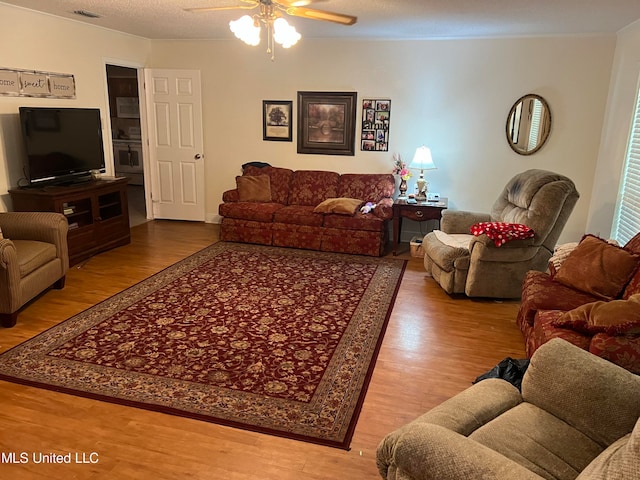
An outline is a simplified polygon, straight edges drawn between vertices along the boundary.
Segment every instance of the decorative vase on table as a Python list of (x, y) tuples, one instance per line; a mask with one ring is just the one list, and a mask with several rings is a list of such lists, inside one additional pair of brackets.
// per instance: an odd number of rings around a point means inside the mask
[(399, 190), (400, 194), (399, 198), (406, 198), (406, 193), (408, 188), (407, 183), (407, 181), (403, 178), (402, 177), (399, 186)]

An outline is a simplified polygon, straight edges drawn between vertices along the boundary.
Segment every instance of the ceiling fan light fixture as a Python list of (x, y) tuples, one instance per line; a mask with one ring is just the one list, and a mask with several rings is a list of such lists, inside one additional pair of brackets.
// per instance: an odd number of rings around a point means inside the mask
[(234, 34), (238, 38), (248, 45), (255, 46), (259, 45), (261, 28), (249, 15), (245, 15), (237, 20), (233, 20), (229, 22), (230, 29)]
[(279, 17), (274, 21), (273, 28), (273, 37), (276, 43), (280, 44), (284, 48), (288, 48), (296, 44), (301, 38), (301, 34), (283, 18)]

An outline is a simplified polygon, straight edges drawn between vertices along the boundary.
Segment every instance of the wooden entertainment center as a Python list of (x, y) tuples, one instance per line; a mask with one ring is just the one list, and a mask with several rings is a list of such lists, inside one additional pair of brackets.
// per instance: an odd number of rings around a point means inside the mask
[(100, 252), (130, 243), (130, 234), (126, 178), (107, 178), (70, 186), (46, 186), (38, 188), (9, 189), (14, 211), (47, 211), (58, 212), (65, 215), (69, 221), (68, 243), (70, 264), (74, 265)]

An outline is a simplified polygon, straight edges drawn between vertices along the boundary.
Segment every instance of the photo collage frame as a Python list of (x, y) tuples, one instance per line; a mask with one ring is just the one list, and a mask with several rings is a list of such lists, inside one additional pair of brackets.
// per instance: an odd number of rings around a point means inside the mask
[(390, 119), (390, 109), (391, 99), (364, 99), (362, 105), (362, 116), (361, 151), (388, 151)]

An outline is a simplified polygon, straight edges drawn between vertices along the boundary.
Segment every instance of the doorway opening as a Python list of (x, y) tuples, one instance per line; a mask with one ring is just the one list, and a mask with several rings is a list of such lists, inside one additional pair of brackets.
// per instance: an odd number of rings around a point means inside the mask
[(128, 202), (130, 226), (132, 227), (150, 221), (147, 217), (145, 187), (145, 178), (142, 143), (140, 113), (140, 103), (138, 83), (138, 72), (136, 68), (107, 64), (106, 71), (112, 138), (115, 176), (128, 178)]

